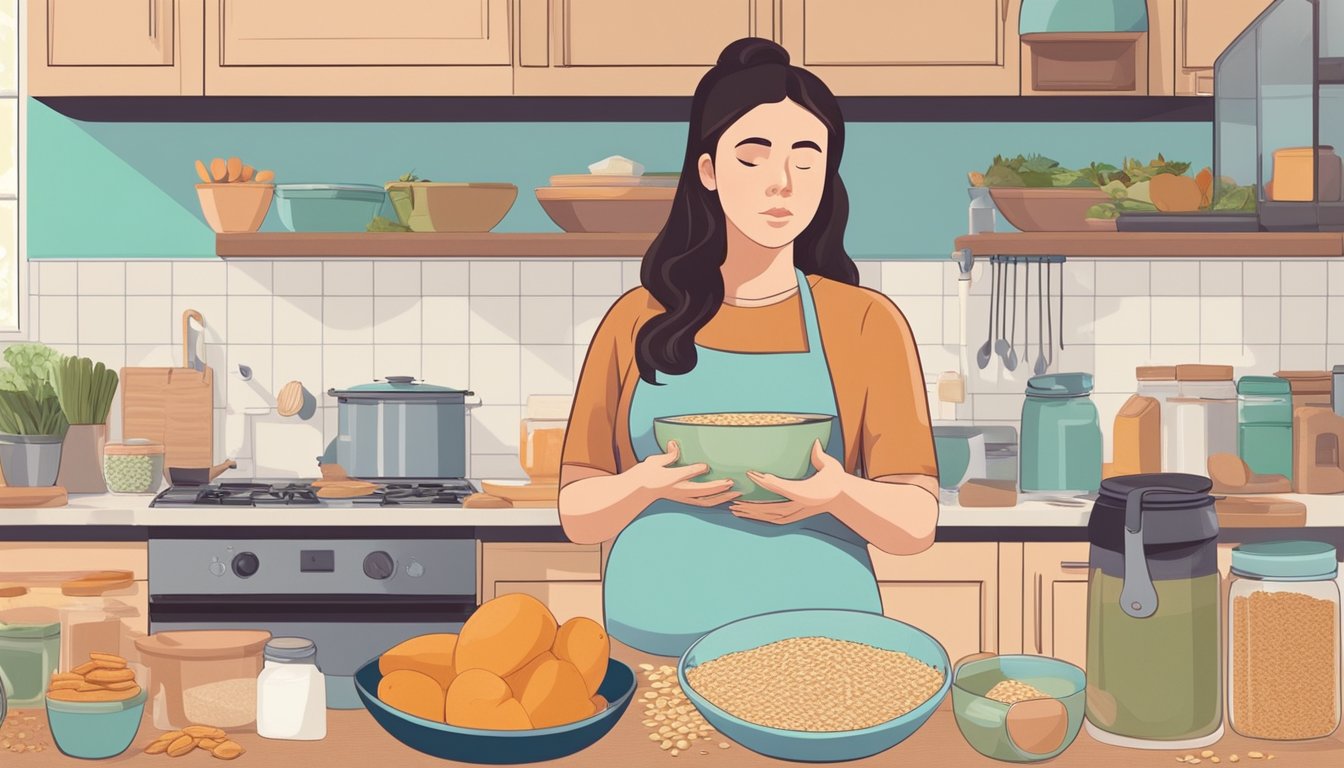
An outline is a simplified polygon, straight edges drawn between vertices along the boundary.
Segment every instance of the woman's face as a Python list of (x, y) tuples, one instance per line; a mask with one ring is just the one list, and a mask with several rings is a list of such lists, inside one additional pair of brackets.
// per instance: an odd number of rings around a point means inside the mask
[(757, 106), (728, 128), (719, 140), (712, 159), (707, 153), (701, 156), (699, 166), (701, 181), (709, 190), (716, 190), (727, 220), (750, 239), (761, 246), (778, 248), (791, 243), (811, 222), (819, 206), (826, 180), (827, 130), (822, 122), (805, 108), (787, 98), (779, 102)]

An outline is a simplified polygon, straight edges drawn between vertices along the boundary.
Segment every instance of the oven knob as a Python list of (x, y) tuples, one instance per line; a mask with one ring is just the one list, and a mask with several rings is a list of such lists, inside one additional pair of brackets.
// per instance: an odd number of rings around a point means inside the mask
[(406, 567), (406, 571), (407, 575), (413, 578), (418, 578), (424, 575), (425, 569), (423, 564), (416, 560), (412, 559)]
[(363, 571), (369, 578), (377, 580), (384, 580), (389, 578), (394, 574), (395, 564), (392, 557), (386, 551), (376, 551), (367, 555), (363, 563)]
[(232, 561), (232, 569), (235, 574), (242, 578), (248, 578), (256, 574), (259, 569), (259, 558), (253, 552), (241, 552), (234, 557)]

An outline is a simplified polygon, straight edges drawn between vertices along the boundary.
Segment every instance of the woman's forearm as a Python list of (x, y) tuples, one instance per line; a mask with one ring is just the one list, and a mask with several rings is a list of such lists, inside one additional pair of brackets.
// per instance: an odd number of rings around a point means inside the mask
[(841, 493), (835, 502), (832, 514), (877, 548), (891, 554), (902, 555), (917, 554), (932, 545), (938, 518), (938, 498), (923, 487), (911, 483), (875, 481), (848, 474)]
[(654, 499), (646, 498), (646, 491), (628, 475), (603, 473), (579, 479), (564, 485), (560, 491), (558, 504), (562, 528), (570, 541), (582, 544), (593, 544), (611, 540)]

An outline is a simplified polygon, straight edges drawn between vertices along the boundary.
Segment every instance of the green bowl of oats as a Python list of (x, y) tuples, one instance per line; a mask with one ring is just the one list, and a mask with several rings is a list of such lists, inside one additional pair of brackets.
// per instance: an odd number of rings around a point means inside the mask
[(741, 493), (740, 501), (783, 501), (782, 497), (757, 485), (746, 473), (751, 470), (772, 474), (785, 479), (802, 479), (816, 472), (811, 462), (812, 445), (817, 441), (826, 447), (836, 420), (832, 415), (782, 412), (748, 412), (738, 411), (667, 416), (654, 419), (654, 438), (665, 453), (671, 440), (678, 443), (680, 454), (676, 467), (704, 462), (710, 471), (693, 479), (704, 483), (730, 477), (734, 482), (733, 489)]

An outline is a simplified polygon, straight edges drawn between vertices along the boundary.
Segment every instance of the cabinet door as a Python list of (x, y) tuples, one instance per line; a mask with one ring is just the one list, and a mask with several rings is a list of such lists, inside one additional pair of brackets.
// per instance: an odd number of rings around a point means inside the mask
[(480, 546), (480, 601), (485, 602), (501, 595), (520, 592), (532, 595), (545, 603), (560, 623), (579, 614), (602, 622), (602, 584), (600, 580), (604, 562), (604, 547), (600, 545), (581, 545), (562, 543), (485, 543)]
[(602, 583), (594, 581), (505, 581), (496, 583), (496, 596), (517, 593), (524, 593), (535, 597), (548, 607), (557, 621), (562, 624), (566, 621), (577, 616), (584, 616), (604, 625)]
[(202, 95), (201, 3), (188, 0), (35, 0), (29, 3), (29, 91), (34, 96), (101, 95)]
[(213, 95), (506, 95), (511, 92), (511, 58), (509, 42), (509, 0), (385, 0), (375, 5), (355, 0), (206, 0), (206, 93)]
[(1071, 543), (1029, 543), (1025, 545), (1024, 566), (1024, 632), (1028, 634), (1024, 644), (1026, 652), (1056, 657), (1084, 668), (1086, 659), (1088, 564), (1089, 544)]
[(1213, 91), (1213, 69), (1216, 59), (1257, 16), (1271, 4), (1274, 0), (1176, 0), (1177, 23), (1175, 60), (1176, 66), (1176, 90), (1179, 95), (1210, 95)]
[(997, 543), (935, 543), (923, 553), (907, 556), (893, 556), (870, 548), (883, 602), (884, 614), (916, 626), (932, 635), (944, 646), (953, 662), (965, 656), (983, 651), (996, 652), (998, 648), (998, 562)]
[(562, 0), (518, 0), (518, 66), (515, 73), (515, 93), (531, 95), (691, 95), (704, 72), (714, 64), (723, 47), (734, 40), (753, 36), (774, 39), (772, 0)]
[(1016, 21), (1021, 0), (783, 0), (782, 40), (795, 62), (815, 71), (837, 95), (1007, 95), (1019, 93), (1019, 51)]

